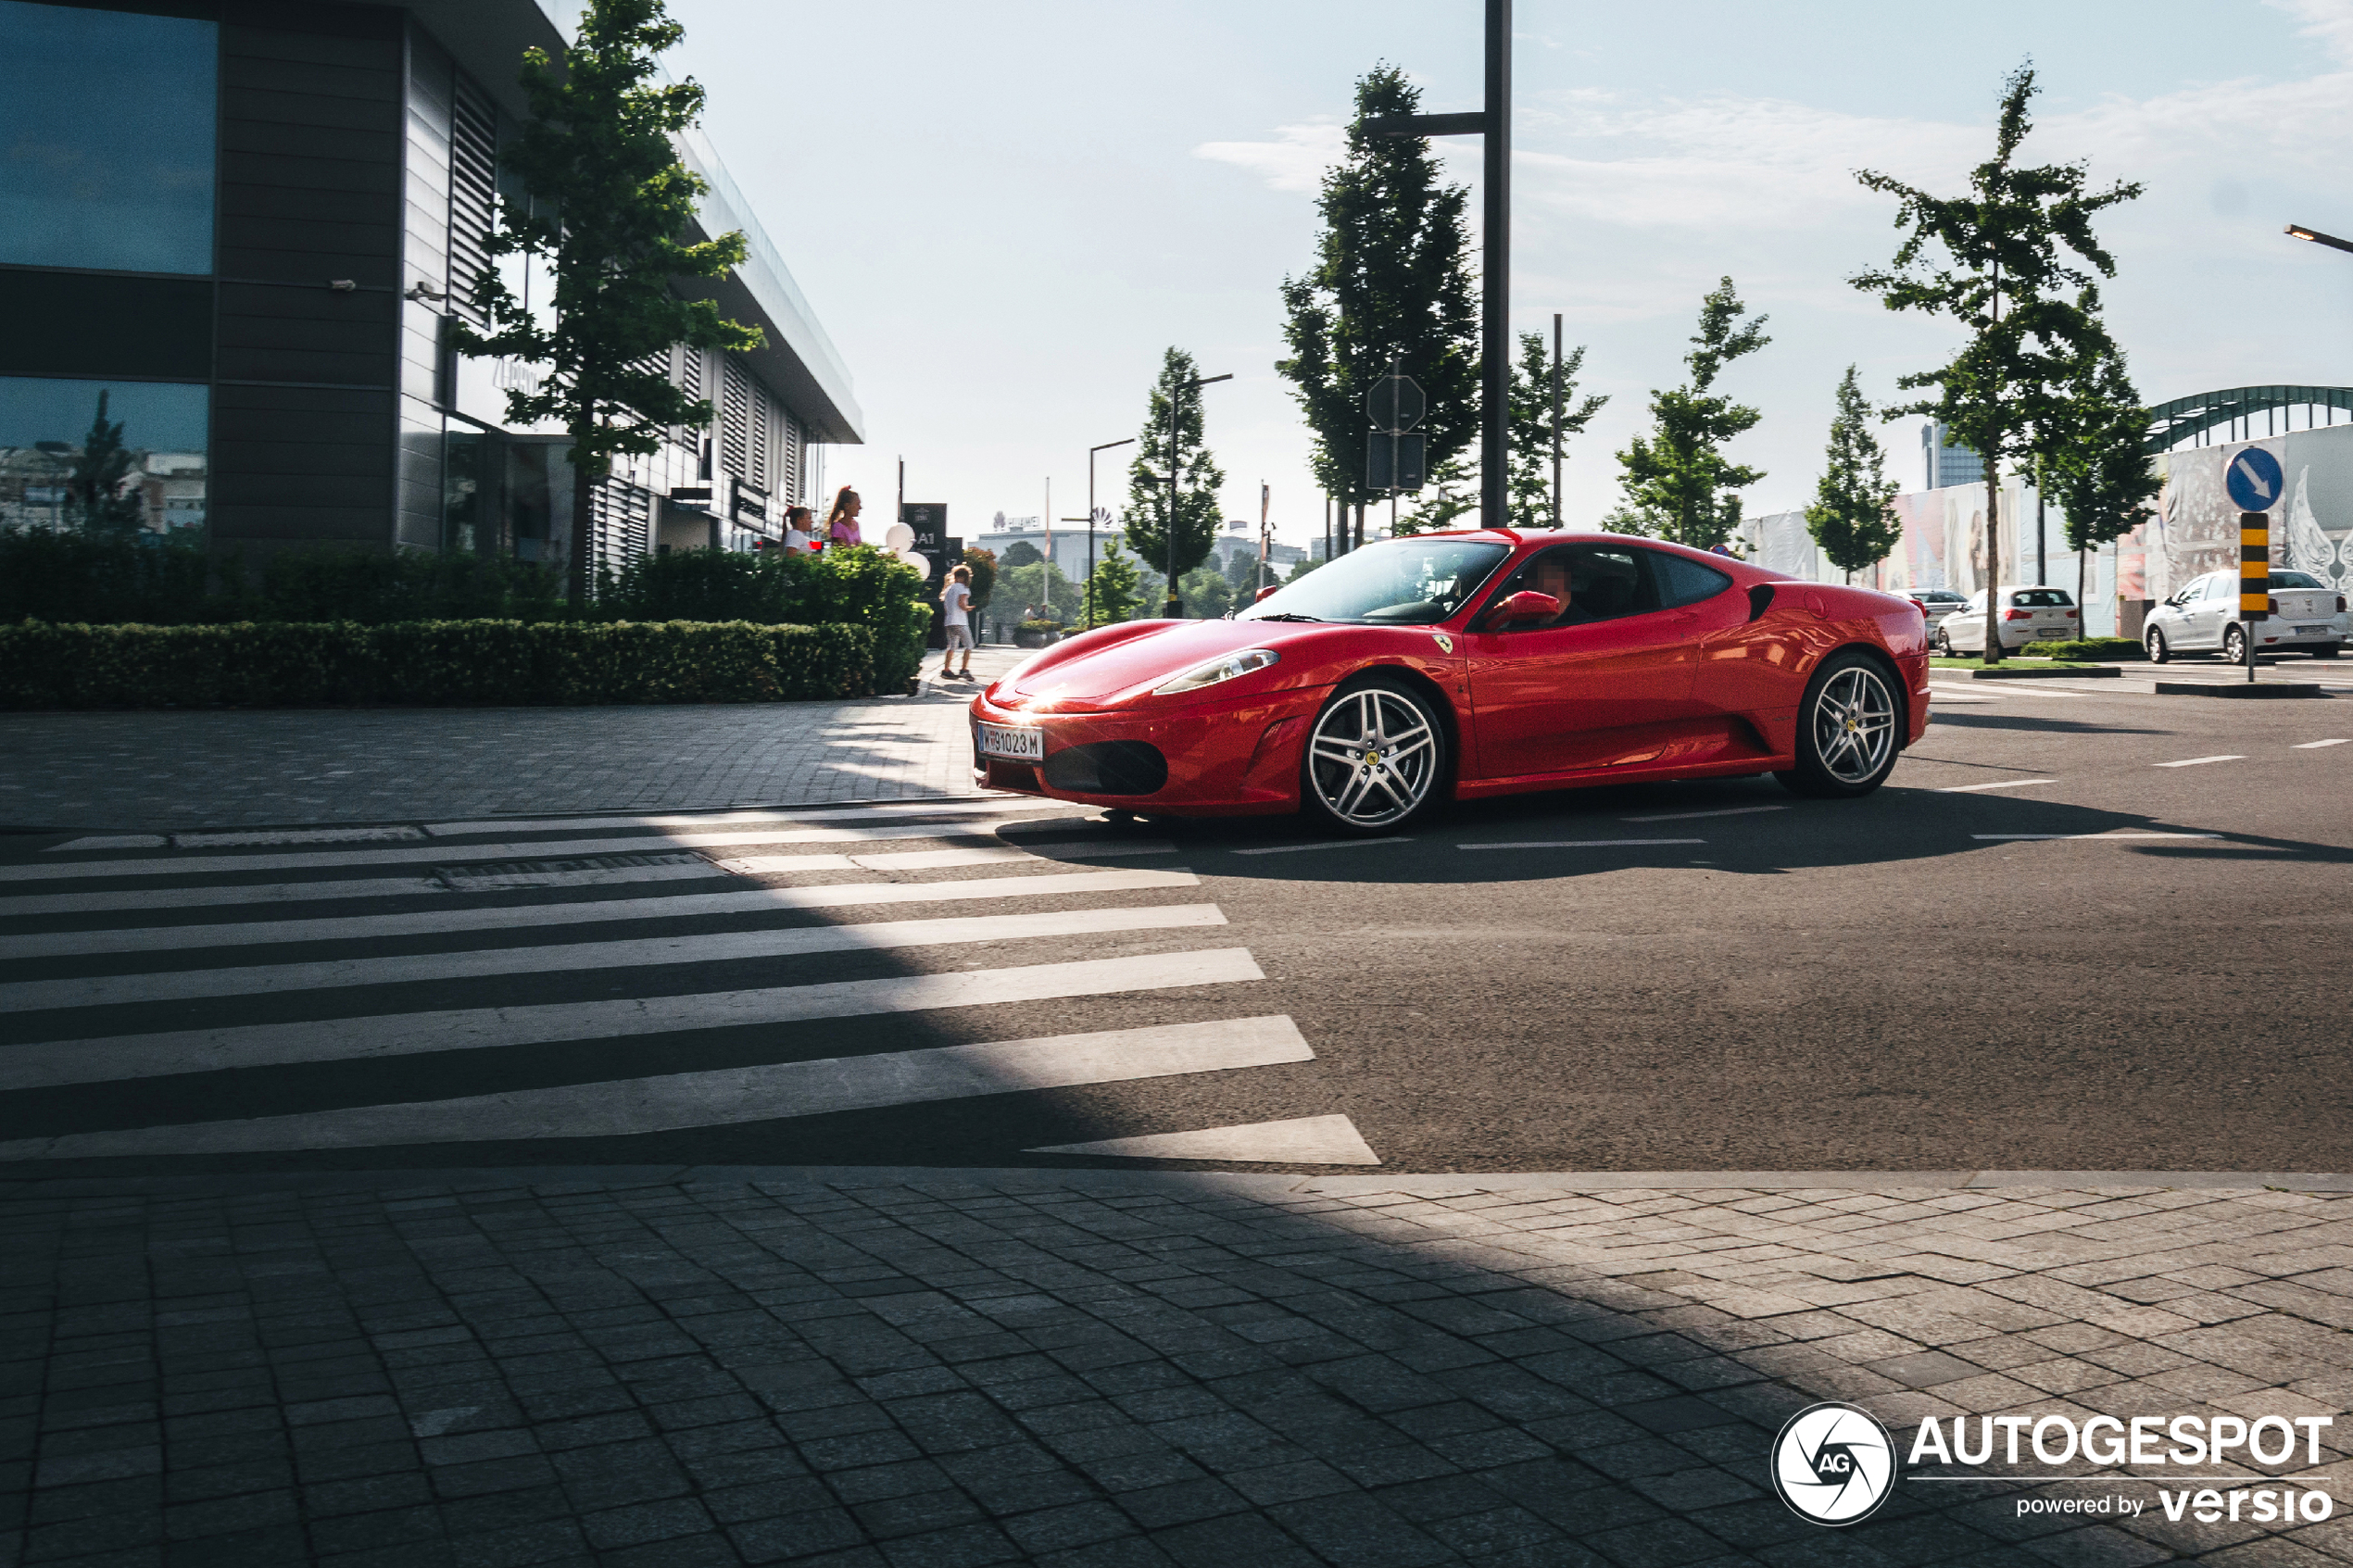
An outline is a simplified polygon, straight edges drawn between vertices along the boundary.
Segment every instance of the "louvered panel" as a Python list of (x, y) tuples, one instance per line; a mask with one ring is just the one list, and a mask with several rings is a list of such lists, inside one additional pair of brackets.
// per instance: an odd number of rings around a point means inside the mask
[(745, 476), (761, 491), (772, 493), (771, 473), (772, 426), (775, 410), (764, 389), (756, 383), (752, 385), (749, 423), (749, 448)]
[(749, 376), (732, 357), (722, 360), (722, 396), (720, 402), (720, 464), (724, 471), (740, 476), (747, 473), (749, 428), (752, 408), (752, 385)]
[(476, 326), (486, 326), (486, 314), (475, 299), (475, 283), (490, 259), (485, 243), (495, 222), (495, 185), (497, 170), (497, 122), (495, 107), (462, 73), (457, 77), (452, 119), (447, 288), (450, 308)]

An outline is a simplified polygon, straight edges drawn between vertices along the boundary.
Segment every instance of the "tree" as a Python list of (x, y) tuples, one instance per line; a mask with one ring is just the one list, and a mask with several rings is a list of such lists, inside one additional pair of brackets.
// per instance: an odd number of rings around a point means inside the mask
[(1224, 618), (1237, 603), (1235, 590), (1226, 576), (1211, 562), (1184, 574), (1179, 583), (1181, 600), (1187, 616), (1202, 620)]
[(1144, 602), (1139, 586), (1136, 561), (1121, 551), (1116, 542), (1109, 542), (1098, 561), (1092, 580), (1093, 613), (1092, 625), (1102, 625), (1127, 621)]
[(1005, 568), (1000, 579), (1007, 591), (1009, 605), (1017, 602), (1023, 606), (1025, 616), (1031, 606), (1040, 612), (1038, 618), (1052, 620), (1076, 619), (1083, 607), (1083, 591), (1067, 578), (1056, 565), (1042, 559), (1029, 565)]
[(1220, 521), (1218, 494), (1226, 477), (1205, 445), (1202, 388), (1187, 384), (1200, 375), (1193, 358), (1174, 345), (1166, 351), (1162, 370), (1150, 396), (1147, 416), (1130, 470), (1130, 495), (1124, 532), (1126, 544), (1146, 561), (1164, 565), (1169, 560), (1169, 448), (1171, 399), (1176, 410), (1176, 434), (1179, 466), (1176, 533), (1176, 570), (1180, 576), (1208, 557)]
[(1307, 558), (1295, 563), (1282, 580), (1283, 585), (1287, 586), (1301, 580), (1327, 563), (1311, 558)]
[(1653, 393), (1650, 408), (1655, 429), (1651, 438), (1638, 436), (1619, 454), (1627, 508), (1645, 524), (1644, 532), (1704, 549), (1724, 542), (1740, 530), (1740, 490), (1766, 477), (1763, 470), (1727, 461), (1718, 450), (1722, 443), (1755, 427), (1761, 412), (1709, 390), (1725, 366), (1768, 345), (1763, 315), (1743, 322), (1746, 311), (1729, 275), (1704, 299), (1692, 352), (1685, 358), (1692, 375), (1685, 387)]
[(2163, 485), (2146, 456), (2149, 411), (2142, 406), (2122, 355), (2112, 350), (2101, 353), (2076, 379), (2068, 412), (2069, 437), (2045, 458), (2043, 476), (2063, 511), (2065, 542), (2079, 557), (2078, 617), (2088, 617), (2085, 594), (2090, 551), (2132, 531), (2152, 513), (2151, 503)]
[(1017, 540), (1007, 547), (1000, 564), (1006, 569), (1033, 565), (1044, 559), (1043, 554), (1038, 546), (1026, 540)]
[(1818, 483), (1817, 501), (1805, 511), (1809, 532), (1826, 557), (1852, 581), (1853, 572), (1881, 561), (1901, 540), (1902, 527), (1892, 503), (1901, 485), (1884, 473), (1885, 451), (1869, 429), (1870, 408), (1862, 395), (1856, 367), (1850, 363), (1836, 391), (1837, 410), (1831, 424), (1824, 471)]
[(968, 546), (963, 552), (962, 560), (971, 571), (969, 588), (971, 598), (970, 613), (975, 626), (979, 623), (979, 611), (988, 606), (998, 574), (999, 562), (995, 553), (977, 546)]
[(1289, 355), (1275, 367), (1293, 386), (1313, 434), (1312, 465), (1321, 489), (1349, 504), (1367, 500), (1365, 395), (1393, 366), (1415, 379), (1427, 395), (1427, 461), (1434, 470), (1466, 446), (1478, 433), (1479, 368), (1478, 299), (1467, 261), (1466, 186), (1447, 184), (1426, 138), (1369, 136), (1363, 129), (1365, 119), (1417, 113), (1421, 94), (1398, 68), (1382, 63), (1359, 80), (1344, 159), (1326, 175), (1316, 207), (1325, 223), (1314, 265), (1281, 285)]
[(93, 421), (65, 484), (67, 515), (85, 534), (128, 536), (145, 530), (145, 508), (138, 495), (122, 495), (135, 455), (123, 440), (124, 422), (107, 420), (109, 392), (101, 388)]
[(696, 122), (705, 95), (697, 82), (657, 84), (658, 56), (681, 40), (684, 29), (667, 18), (663, 0), (590, 0), (560, 67), (537, 46), (525, 51), (521, 77), (533, 117), (502, 158), (530, 191), (527, 201), (501, 200), (497, 227), (484, 246), (492, 257), (519, 254), (548, 258), (554, 274), (553, 325), (542, 325), (488, 264), (470, 285), (492, 329), (485, 334), (453, 318), (456, 345), (468, 355), (509, 357), (545, 367), (536, 388), (508, 391), (508, 419), (517, 425), (560, 422), (570, 436), (575, 495), (569, 591), (575, 604), (586, 599), (593, 495), (617, 456), (659, 452), (666, 427), (708, 425), (712, 405), (688, 396), (667, 375), (666, 356), (673, 344), (742, 353), (762, 344), (761, 330), (722, 319), (713, 300), (684, 298), (673, 291), (672, 279), (722, 279), (746, 257), (746, 241), (738, 231), (691, 245), (681, 242), (707, 184), (680, 162), (672, 137)]
[[(2121, 182), (2090, 194), (2083, 163), (2016, 168), (2013, 159), (2032, 126), (2028, 115), (2036, 73), (2026, 64), (2007, 78), (1997, 120), (1995, 156), (1971, 170), (1968, 195), (1943, 199), (1875, 170), (1857, 171), (1862, 185), (1900, 198), (1895, 225), (1907, 232), (1889, 269), (1856, 275), (1850, 283), (1880, 296), (1887, 308), (1944, 314), (1969, 331), (1969, 341), (1946, 365), (1899, 379), (1902, 389), (1938, 388), (1938, 395), (1885, 410), (1889, 417), (1919, 412), (1941, 420), (1986, 462), (1988, 608), (1998, 605), (2001, 571), (1998, 537), (1999, 470), (2003, 460), (2057, 449), (2069, 423), (2073, 384), (2109, 348), (2094, 275), (2062, 257), (2062, 246), (2104, 278), (2115, 276), (2115, 260), (2093, 235), (2093, 217), (2142, 193), (2140, 184)], [(1984, 662), (1999, 662), (1999, 639), (1988, 636)]]
[[(1551, 355), (1541, 333), (1525, 332), (1519, 335), (1519, 358), (1514, 366), (1509, 400), (1508, 495), (1510, 527), (1550, 528), (1552, 515), (1550, 470), (1554, 428)], [(1474, 448), (1449, 458), (1428, 476), (1427, 497), (1399, 521), (1395, 533), (1406, 535), (1462, 526), (1455, 521), (1479, 507), (1477, 453)], [(1561, 425), (1562, 439), (1583, 433), (1594, 414), (1609, 401), (1605, 394), (1577, 398), (1577, 380), (1587, 349), (1582, 345), (1563, 353)]]

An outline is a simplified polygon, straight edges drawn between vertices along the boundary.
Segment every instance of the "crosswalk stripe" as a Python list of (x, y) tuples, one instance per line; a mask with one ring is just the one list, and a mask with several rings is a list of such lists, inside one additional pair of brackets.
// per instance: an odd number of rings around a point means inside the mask
[(1029, 842), (1017, 848), (957, 848), (929, 851), (911, 851), (846, 857), (858, 868), (873, 870), (911, 870), (1026, 860), (1042, 858), (1108, 859), (1177, 853), (1176, 845), (1159, 841), (1114, 841)]
[(875, 802), (815, 809), (750, 809), (731, 811), (647, 816), (585, 816), (529, 820), (491, 820), (425, 823), (422, 832), (438, 837), (552, 831), (714, 827), (741, 823), (841, 821), (865, 817), (883, 818), (896, 815), (947, 816), (1011, 811), (1062, 811), (1092, 809), (1067, 802), (1009, 795), (968, 797), (946, 801)]
[(522, 888), (591, 886), (684, 880), (731, 881), (728, 873), (711, 861), (698, 859), (692, 864), (608, 865), (461, 879), (465, 884), (455, 889), (436, 878), (385, 876), (356, 880), (241, 884), (215, 884), (74, 894), (0, 896), (0, 918), (180, 908), (352, 900), (519, 890)]
[(1257, 981), (1265, 978), (1247, 948), (1231, 947), (787, 986), (358, 1017), (43, 1042), (0, 1047), (0, 1090), (119, 1081), (161, 1075), (606, 1039), (843, 1018), (977, 1008)]
[(620, 1136), (1085, 1085), (1121, 1082), (1313, 1060), (1315, 1055), (1290, 1019), (1280, 1015), (998, 1042), (629, 1079), (411, 1103), (359, 1107), (245, 1120), (78, 1134), (0, 1143), (0, 1159), (81, 1158), (132, 1155), (237, 1153), (519, 1139)]
[(448, 909), (368, 915), (0, 936), (0, 960), (197, 948), (271, 943), (353, 940), (619, 921), (754, 915), (788, 910), (880, 904), (945, 902), (984, 898), (1057, 896), (1199, 885), (1190, 872), (1122, 869), (1041, 875), (1005, 875), (950, 882), (746, 889), (721, 893), (484, 909)]
[(894, 824), (887, 827), (758, 830), (719, 833), (672, 833), (621, 838), (431, 845), (396, 849), (216, 856), (0, 866), (0, 882), (270, 871), (425, 863), (456, 863), (485, 859), (564, 859), (600, 855), (656, 852), (675, 848), (800, 843), (844, 843), (989, 836), (1000, 822), (990, 822)]
[(860, 923), (341, 960), (299, 963), (19, 982), (0, 985), (0, 1009), (14, 1010), (98, 1006), (517, 974), (553, 975), (636, 968), (1142, 930), (1195, 928), (1227, 923), (1215, 904), (1192, 904)]
[(1121, 1158), (1194, 1160), (1255, 1163), (1376, 1165), (1382, 1163), (1346, 1114), (1320, 1116), (1035, 1148), (1024, 1152)]

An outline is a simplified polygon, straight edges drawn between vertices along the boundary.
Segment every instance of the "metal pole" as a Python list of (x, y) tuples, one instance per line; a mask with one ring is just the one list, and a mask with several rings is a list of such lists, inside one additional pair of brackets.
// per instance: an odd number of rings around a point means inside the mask
[(1509, 290), (1510, 277), (1511, 39), (1512, 0), (1486, 0), (1483, 192), (1481, 526), (1499, 530), (1509, 522), (1507, 478), (1508, 439), (1507, 402), (1510, 381)]
[[(2036, 516), (2037, 529), (2037, 585), (2046, 585), (2047, 531), (2045, 504), (2044, 491), (2044, 467), (2042, 456), (2038, 453), (2035, 458), (2033, 473), (2037, 497)], [(2079, 631), (2088, 636), (2082, 624), (2082, 607), (2078, 605)]]
[(1092, 583), (1096, 558), (1096, 458), (1100, 451), (1135, 443), (1136, 439), (1131, 437), (1090, 447), (1088, 451), (1088, 489), (1089, 504), (1087, 522), (1088, 532), (1088, 575), (1086, 592), (1086, 611), (1087, 626), (1091, 627), (1093, 615)]
[(1179, 466), (1177, 458), (1178, 401), (1182, 388), (1172, 385), (1170, 396), (1168, 453), (1170, 503), (1164, 521), (1166, 543), (1165, 559), (1166, 574), (1163, 618), (1181, 619), (1182, 611), (1176, 570), (1177, 513), (1179, 495)]
[(1563, 315), (1557, 312), (1554, 316), (1552, 396), (1552, 461), (1553, 472), (1552, 521), (1554, 531), (1562, 528), (1563, 402)]

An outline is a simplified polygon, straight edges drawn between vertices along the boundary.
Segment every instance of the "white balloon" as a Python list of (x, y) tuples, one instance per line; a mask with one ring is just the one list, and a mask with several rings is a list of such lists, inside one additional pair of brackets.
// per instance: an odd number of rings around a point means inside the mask
[(887, 546), (896, 551), (903, 552), (912, 548), (915, 542), (915, 533), (912, 527), (903, 523), (894, 523), (887, 529), (884, 541)]
[(897, 558), (928, 577), (931, 571), (931, 563), (928, 558), (916, 551), (901, 548), (897, 553)]

